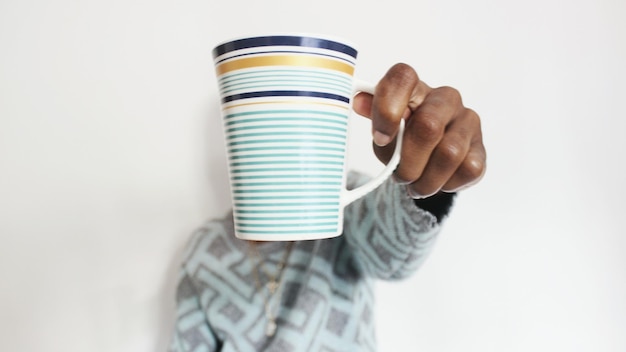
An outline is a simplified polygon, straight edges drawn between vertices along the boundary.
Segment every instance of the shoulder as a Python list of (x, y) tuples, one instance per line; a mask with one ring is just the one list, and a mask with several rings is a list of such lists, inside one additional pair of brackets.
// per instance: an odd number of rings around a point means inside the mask
[(193, 232), (186, 246), (182, 259), (182, 264), (187, 270), (192, 272), (199, 266), (205, 266), (209, 265), (214, 267), (221, 262), (225, 262), (228, 258), (239, 257), (244, 249), (244, 245), (241, 240), (236, 239), (234, 235), (234, 227), (232, 219), (232, 213), (229, 214), (223, 218), (208, 221)]

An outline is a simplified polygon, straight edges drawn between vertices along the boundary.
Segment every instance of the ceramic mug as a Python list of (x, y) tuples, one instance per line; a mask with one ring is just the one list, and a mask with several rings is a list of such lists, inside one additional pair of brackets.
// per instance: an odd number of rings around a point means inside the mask
[[(380, 174), (364, 185), (352, 190), (346, 190), (346, 148), (348, 132), (348, 119), (352, 112), (351, 99), (359, 90), (373, 94), (374, 85), (355, 80), (354, 75), (357, 53), (354, 46), (338, 39), (315, 35), (286, 34), (245, 37), (224, 42), (214, 48), (213, 55), (219, 90), (227, 148), (235, 230), (236, 236), (241, 239), (261, 241), (288, 241), (317, 239), (335, 237), (342, 233), (344, 207), (379, 186), (396, 169), (400, 156), (398, 146), (391, 160)], [(402, 124), (398, 139), (402, 137), (403, 128)]]

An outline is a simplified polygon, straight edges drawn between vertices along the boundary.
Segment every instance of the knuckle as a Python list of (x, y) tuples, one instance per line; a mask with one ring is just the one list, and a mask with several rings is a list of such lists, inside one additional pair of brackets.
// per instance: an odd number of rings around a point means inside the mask
[(414, 123), (413, 129), (414, 129), (417, 136), (423, 141), (429, 144), (438, 142), (442, 138), (444, 131), (445, 127), (443, 123), (439, 121), (436, 117), (429, 113), (425, 113), (418, 119)]
[(409, 65), (405, 63), (398, 63), (394, 65), (393, 65), (389, 71), (390, 73), (399, 75), (400, 77), (404, 77), (409, 79), (414, 80), (418, 78), (418, 76), (415, 70)]
[(448, 100), (448, 102), (457, 105), (462, 105), (462, 98), (460, 92), (455, 88), (448, 86), (444, 86), (436, 89), (440, 94)]
[(377, 111), (378, 115), (389, 121), (399, 121), (401, 117), (404, 112), (405, 107), (397, 104), (383, 104), (377, 107)]
[(480, 128), (481, 124), (481, 120), (479, 115), (472, 109), (468, 108), (465, 108), (465, 118), (468, 119), (471, 125)]
[(460, 103), (462, 101), (461, 94), (458, 90), (458, 89), (448, 86), (443, 86), (436, 89), (438, 90), (445, 96), (452, 100)]
[(444, 166), (449, 166), (458, 165), (462, 163), (465, 156), (465, 151), (461, 144), (457, 142), (449, 142), (444, 145), (438, 146), (438, 153), (441, 157), (440, 162)]
[(391, 67), (387, 74), (386, 78), (394, 84), (397, 84), (403, 86), (414, 86), (419, 82), (419, 78), (415, 70), (410, 66), (404, 63), (397, 63)]
[(486, 164), (484, 160), (477, 158), (468, 158), (463, 163), (459, 169), (459, 172), (462, 177), (470, 181), (472, 181), (480, 179), (484, 173), (486, 168)]

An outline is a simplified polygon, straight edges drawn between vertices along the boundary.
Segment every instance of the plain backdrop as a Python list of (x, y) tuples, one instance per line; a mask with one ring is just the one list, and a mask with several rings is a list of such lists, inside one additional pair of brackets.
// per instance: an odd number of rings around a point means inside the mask
[[(357, 43), (359, 51), (358, 77), (376, 82), (393, 63), (403, 61), (415, 67), (422, 79), (433, 86), (449, 85), (461, 90), (465, 104), (481, 114), (488, 155), (488, 172), (481, 183), (461, 194), (430, 258), (415, 276), (404, 282), (378, 284), (378, 336), (380, 351), (626, 351), (626, 233), (625, 218), (626, 86), (626, 2), (615, 0), (545, 0), (287, 1), (133, 0), (86, 1), (0, 0), (0, 351), (164, 351), (173, 325), (175, 278), (181, 252), (191, 232), (207, 220), (224, 214), (230, 206), (222, 135), (211, 50), (218, 41), (245, 34), (297, 31), (335, 35)], [(370, 151), (370, 129), (367, 119), (353, 118), (351, 167), (374, 174), (380, 166)]]

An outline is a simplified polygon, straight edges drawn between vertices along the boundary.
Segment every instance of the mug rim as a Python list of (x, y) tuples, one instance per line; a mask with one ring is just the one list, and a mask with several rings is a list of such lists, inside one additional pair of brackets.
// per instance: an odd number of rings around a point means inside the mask
[(229, 39), (223, 40), (214, 45), (211, 51), (213, 54), (216, 49), (224, 45), (241, 40), (270, 37), (295, 37), (316, 39), (330, 41), (338, 43), (349, 47), (356, 52), (358, 52), (357, 46), (355, 42), (346, 39), (340, 36), (310, 32), (269, 32), (265, 33), (261, 32), (260, 33), (254, 34), (242, 35), (230, 37)]

